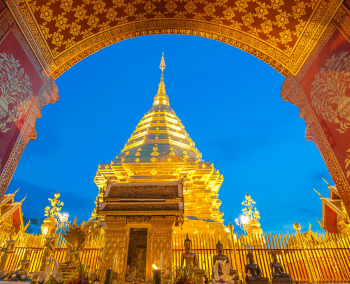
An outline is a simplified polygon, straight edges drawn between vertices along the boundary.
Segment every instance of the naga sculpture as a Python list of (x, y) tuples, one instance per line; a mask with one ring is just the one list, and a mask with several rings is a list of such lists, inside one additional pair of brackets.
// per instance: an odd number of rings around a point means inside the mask
[(68, 229), (63, 228), (65, 234), (61, 234), (66, 241), (66, 244), (68, 248), (65, 258), (65, 262), (59, 263), (59, 268), (64, 268), (77, 267), (80, 261), (80, 255), (85, 245), (88, 235), (87, 231), (83, 229), (83, 221), (78, 227), (76, 217), (72, 225), (68, 224)]

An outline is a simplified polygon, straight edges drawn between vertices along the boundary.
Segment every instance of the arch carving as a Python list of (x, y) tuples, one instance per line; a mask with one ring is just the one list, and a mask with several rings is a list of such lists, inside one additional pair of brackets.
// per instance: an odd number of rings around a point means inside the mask
[(22, 18), (21, 25), (28, 38), (35, 39), (36, 43), (32, 46), (40, 58), (47, 73), (56, 78), (82, 59), (99, 50), (114, 43), (137, 36), (160, 34), (176, 34), (193, 35), (212, 39), (232, 45), (245, 51), (259, 58), (286, 76), (289, 72), (296, 74), (328, 24), (341, 4), (342, 0), (313, 0), (309, 1), (291, 0), (136, 0), (74, 0), (8, 0), (8, 5), (17, 18)]
[[(349, 55), (350, 45), (350, 12), (348, 4), (340, 8), (332, 21), (328, 26), (300, 70), (296, 76), (289, 74), (283, 84), (281, 95), (282, 99), (289, 101), (299, 107), (300, 113), (300, 117), (304, 118), (307, 127), (305, 136), (307, 140), (313, 141), (318, 148), (325, 162), (348, 213), (350, 213), (350, 176), (348, 158), (350, 132), (348, 120), (344, 113), (350, 113), (350, 104), (348, 98), (350, 94), (348, 71), (350, 70), (350, 59)], [(322, 107), (320, 107), (320, 101), (322, 101)]]

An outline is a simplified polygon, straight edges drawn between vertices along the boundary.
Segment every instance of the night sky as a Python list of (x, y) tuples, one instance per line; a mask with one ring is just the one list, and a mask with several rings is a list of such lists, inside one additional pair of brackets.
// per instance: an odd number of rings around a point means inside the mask
[[(322, 205), (318, 196), (313, 190), (313, 186), (324, 196), (329, 196), (329, 191), (321, 177), (333, 184), (322, 157), (313, 142), (305, 140), (305, 121), (299, 117), (299, 108), (280, 98), (281, 86), (285, 78), (264, 62), (236, 48), (216, 41), (190, 36), (168, 35), (158, 35), (130, 39), (113, 45), (90, 56), (71, 68), (56, 80), (60, 97), (57, 103), (43, 107), (42, 116), (36, 123), (37, 139), (28, 143), (7, 192), (13, 192), (20, 186), (16, 201), (28, 195), (23, 205), (23, 212), (26, 217), (44, 218), (44, 207), (50, 204), (46, 198), (52, 198), (56, 191), (61, 191), (61, 199), (65, 204), (62, 211), (70, 214), (72, 221), (77, 214), (79, 220), (87, 220), (94, 208), (94, 202), (98, 189), (93, 180), (99, 164), (111, 162), (121, 150), (139, 121), (152, 105), (159, 83), (161, 72), (159, 68), (161, 53), (165, 53), (166, 68), (164, 72), (166, 90), (170, 100), (170, 105), (181, 120), (204, 160), (212, 162), (224, 177), (224, 182), (219, 192), (226, 225), (240, 215), (245, 194), (248, 192), (257, 203), (257, 208), (261, 214), (261, 221), (263, 232), (294, 232), (292, 227), (295, 221), (301, 224), (303, 231), (307, 230), (309, 221), (314, 231), (324, 231), (319, 227), (316, 217), (322, 218)], [(234, 231), (241, 232), (237, 226)]]

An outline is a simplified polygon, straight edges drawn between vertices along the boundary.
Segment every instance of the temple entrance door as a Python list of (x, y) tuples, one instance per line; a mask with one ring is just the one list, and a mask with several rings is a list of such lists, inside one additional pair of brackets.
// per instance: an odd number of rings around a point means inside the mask
[(136, 276), (137, 282), (145, 283), (146, 279), (147, 271), (146, 272), (147, 264), (147, 251), (148, 228), (130, 228), (129, 239), (128, 251), (127, 255), (126, 268), (125, 282), (133, 282)]

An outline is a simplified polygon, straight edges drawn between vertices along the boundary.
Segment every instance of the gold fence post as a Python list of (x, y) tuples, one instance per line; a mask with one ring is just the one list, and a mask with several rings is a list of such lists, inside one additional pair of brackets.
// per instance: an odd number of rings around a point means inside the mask
[(296, 221), (293, 226), (293, 227), (296, 231), (296, 233), (298, 237), (302, 249), (303, 255), (306, 261), (307, 267), (308, 272), (311, 278), (311, 282), (312, 284), (316, 284), (315, 278), (313, 274), (313, 272), (311, 268), (308, 256), (305, 249), (304, 244), (302, 240), (300, 231), (301, 227)]
[(234, 227), (231, 222), (230, 222), (228, 226), (231, 233), (233, 248), (234, 253), (235, 267), (237, 275), (239, 276), (238, 265), (236, 251), (235, 243), (235, 239), (233, 233), (233, 231)]

